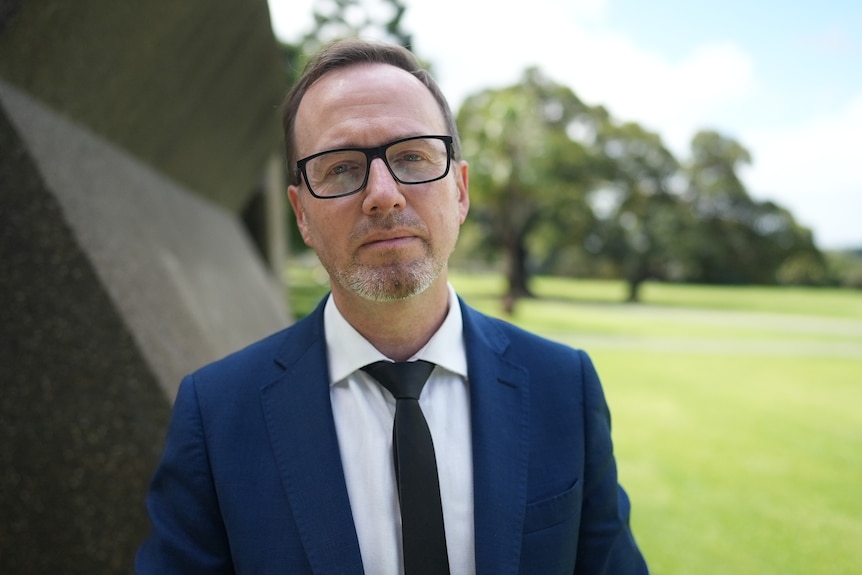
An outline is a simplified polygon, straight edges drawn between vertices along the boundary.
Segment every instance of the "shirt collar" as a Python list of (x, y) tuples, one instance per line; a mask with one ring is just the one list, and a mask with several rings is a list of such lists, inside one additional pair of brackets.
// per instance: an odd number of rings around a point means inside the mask
[[(344, 379), (354, 372), (371, 363), (382, 360), (392, 361), (380, 352), (347, 322), (338, 309), (330, 294), (324, 308), (324, 327), (331, 385)], [(466, 378), (467, 374), (467, 366), (463, 335), (463, 326), (461, 312), (453, 286), (448, 283), (449, 299), (449, 309), (443, 323), (426, 345), (409, 360), (429, 361)]]

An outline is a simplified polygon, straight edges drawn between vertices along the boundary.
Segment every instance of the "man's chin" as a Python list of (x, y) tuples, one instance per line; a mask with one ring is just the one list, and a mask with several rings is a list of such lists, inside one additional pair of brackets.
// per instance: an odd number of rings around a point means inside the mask
[(418, 295), (427, 290), (439, 274), (435, 273), (426, 266), (419, 266), (420, 269), (398, 266), (397, 268), (365, 270), (361, 273), (354, 273), (345, 278), (341, 278), (339, 282), (343, 287), (366, 299), (377, 302), (393, 302), (405, 300)]

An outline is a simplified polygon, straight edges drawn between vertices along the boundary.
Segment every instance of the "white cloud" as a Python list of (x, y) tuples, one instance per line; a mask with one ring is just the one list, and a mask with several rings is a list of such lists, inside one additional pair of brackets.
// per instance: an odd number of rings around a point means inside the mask
[(753, 166), (745, 172), (745, 179), (753, 196), (774, 198), (790, 209), (801, 222), (816, 229), (818, 243), (825, 247), (843, 247), (862, 244), (862, 173), (859, 169), (862, 155), (862, 94), (840, 109), (778, 130), (744, 133), (743, 138), (753, 155)]
[(771, 131), (747, 133), (745, 140), (752, 142), (760, 154), (754, 158), (757, 171), (752, 174), (752, 184), (762, 190), (779, 187), (793, 187), (799, 189), (818, 189), (825, 179), (843, 181), (846, 186), (858, 189), (862, 197), (862, 172), (858, 171), (862, 160), (862, 94), (842, 108), (833, 112), (816, 116), (797, 125)]
[(621, 36), (584, 37), (581, 48), (587, 53), (593, 54), (593, 59), (572, 70), (567, 81), (588, 101), (605, 105), (617, 119), (636, 121), (653, 130), (661, 132), (669, 146), (678, 152), (684, 152), (693, 133), (710, 124), (710, 119), (723, 107), (746, 96), (754, 89), (754, 63), (738, 46), (727, 44), (702, 46), (678, 62), (671, 62), (654, 53), (647, 52)]
[(295, 41), (300, 35), (309, 31), (313, 26), (312, 8), (315, 0), (269, 0), (268, 3), (273, 30), (277, 38), (289, 41)]
[(606, 2), (602, 0), (584, 0), (566, 5), (556, 0), (532, 0), (529, 9), (509, 9), (496, 2), (464, 2), (455, 10), (456, 0), (439, 0), (435, 3), (417, 3), (408, 10), (405, 25), (414, 32), (417, 52), (431, 59), (441, 85), (456, 107), (468, 95), (484, 88), (515, 83), (527, 66), (536, 65), (557, 81), (570, 87), (588, 103), (605, 105), (618, 119), (637, 121), (654, 131), (661, 131), (669, 145), (678, 152), (684, 151), (694, 131), (709, 124), (716, 111), (751, 94), (756, 89), (753, 59), (738, 46), (730, 43), (703, 45), (675, 62), (635, 44), (628, 38), (605, 28), (602, 23)]

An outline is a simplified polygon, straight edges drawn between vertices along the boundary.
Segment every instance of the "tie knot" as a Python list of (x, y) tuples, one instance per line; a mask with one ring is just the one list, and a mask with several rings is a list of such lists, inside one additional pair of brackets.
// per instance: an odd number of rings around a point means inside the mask
[(397, 399), (414, 399), (418, 400), (425, 383), (435, 367), (433, 363), (420, 360), (411, 362), (397, 362), (381, 361), (370, 364), (362, 369), (388, 390)]

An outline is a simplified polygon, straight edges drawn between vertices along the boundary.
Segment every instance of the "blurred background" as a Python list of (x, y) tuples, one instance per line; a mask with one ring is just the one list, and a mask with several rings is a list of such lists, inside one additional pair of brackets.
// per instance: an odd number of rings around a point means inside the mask
[(471, 177), (471, 211), (452, 264), (452, 283), (469, 304), (592, 354), (611, 402), (621, 479), (634, 501), (634, 530), (654, 573), (855, 573), (862, 562), (862, 408), (862, 193), (857, 136), (862, 132), (862, 7), (849, 2), (637, 4), (628, 0), (538, 0), (526, 8), (483, 2), (372, 0), (191, 0), (183, 3), (34, 0), (1, 0), (0, 5), (0, 474), (0, 573), (126, 573), (148, 527), (142, 499), (161, 448), (172, 398), (182, 375), (280, 328), (307, 313), (327, 291), (326, 275), (299, 239), (287, 203), (278, 106), (309, 54), (333, 38), (360, 35), (407, 45), (431, 68), (455, 110)]

